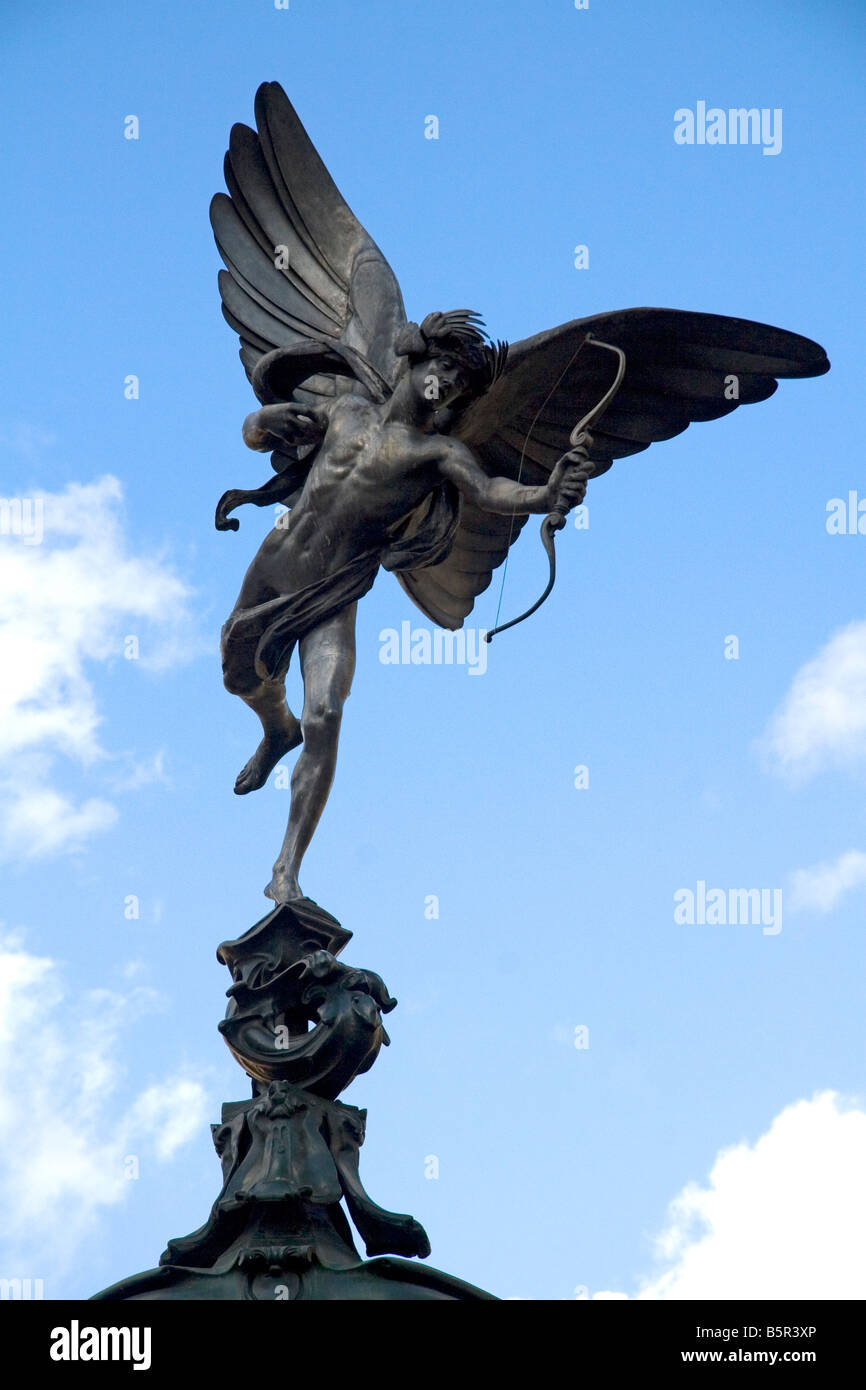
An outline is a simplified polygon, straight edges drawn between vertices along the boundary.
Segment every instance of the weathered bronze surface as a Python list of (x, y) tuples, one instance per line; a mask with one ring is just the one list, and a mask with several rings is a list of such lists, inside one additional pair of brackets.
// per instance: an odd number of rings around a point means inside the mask
[[(255, 97), (257, 131), (235, 125), (224, 165), (228, 193), (214, 197), (210, 217), (226, 269), (219, 276), (224, 315), (241, 339), (240, 357), (262, 407), (247, 418), (242, 432), (250, 448), (270, 452), (275, 476), (258, 489), (226, 491), (216, 508), (218, 529), (238, 528), (230, 513), (245, 502), (291, 508), (261, 545), (222, 633), (225, 686), (244, 700), (262, 721), (263, 739), (235, 782), (239, 795), (258, 789), (284, 754), (301, 745), (293, 776), (288, 829), (265, 894), (280, 904), (301, 896), (298, 871), (333, 784), (342, 711), (355, 671), (355, 604), (371, 586), (380, 566), (394, 571), (406, 592), (431, 621), (448, 629), (460, 628), (531, 513), (549, 514), (544, 540), (553, 565), (552, 533), (584, 495), (588, 477), (687, 428), (771, 396), (779, 378), (817, 376), (830, 367), (822, 348), (804, 337), (759, 323), (713, 315), (644, 307), (576, 320), (511, 345), (486, 343), (478, 315), (466, 310), (429, 314), (420, 325), (407, 321), (397, 280), (383, 255), (344, 202), (280, 85), (266, 82)], [(287, 708), (284, 681), (294, 646), (298, 647), (305, 703), (299, 719)], [(625, 371), (615, 396), (609, 391), (617, 364), (599, 345), (618, 351)]]
[[(278, 907), (237, 941), (223, 943), (216, 954), (232, 973), (226, 1020), (219, 1026), (232, 1052), (253, 1081), (253, 1099), (223, 1105), (222, 1124), (212, 1126), (214, 1144), (222, 1165), (224, 1184), (205, 1225), (190, 1235), (170, 1240), (158, 1268), (122, 1281), (96, 1296), (102, 1300), (177, 1299), (471, 1299), (492, 1297), (441, 1272), (408, 1263), (431, 1252), (426, 1232), (412, 1216), (388, 1211), (371, 1200), (359, 1177), (359, 1150), (365, 1138), (366, 1112), (335, 1099), (352, 1078), (370, 1067), (387, 1037), (380, 1015), (396, 1006), (378, 975), (343, 965), (336, 958), (352, 935), (309, 899)], [(343, 1201), (369, 1256), (398, 1258), (361, 1260), (342, 1206)]]

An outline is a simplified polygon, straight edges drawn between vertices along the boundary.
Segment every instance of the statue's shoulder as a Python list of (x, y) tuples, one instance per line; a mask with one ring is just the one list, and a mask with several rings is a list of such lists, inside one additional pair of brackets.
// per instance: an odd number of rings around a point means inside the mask
[(382, 415), (383, 407), (370, 399), (370, 397), (361, 391), (346, 391), (331, 398), (327, 408), (330, 418), (343, 420), (352, 419), (366, 419), (372, 416), (378, 418)]

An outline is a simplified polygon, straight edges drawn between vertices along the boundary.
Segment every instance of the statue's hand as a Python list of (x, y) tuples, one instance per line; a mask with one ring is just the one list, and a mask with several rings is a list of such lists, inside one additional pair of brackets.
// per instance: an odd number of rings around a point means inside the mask
[(239, 521), (235, 518), (229, 518), (228, 513), (243, 502), (245, 494), (240, 490), (235, 489), (225, 492), (221, 497), (217, 505), (215, 517), (215, 526), (218, 531), (235, 531), (239, 529)]
[(550, 512), (557, 511), (564, 515), (573, 507), (581, 504), (584, 500), (588, 478), (592, 470), (589, 464), (585, 447), (581, 446), (563, 455), (557, 462), (552, 473), (547, 487)]

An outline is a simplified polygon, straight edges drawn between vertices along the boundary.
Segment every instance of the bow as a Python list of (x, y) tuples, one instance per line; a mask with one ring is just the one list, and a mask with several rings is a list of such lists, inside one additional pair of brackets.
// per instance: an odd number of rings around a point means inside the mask
[[(570, 450), (561, 457), (566, 458), (573, 451), (581, 452), (583, 461), (577, 477), (587, 481), (595, 471), (587, 455), (589, 429), (599, 420), (619, 389), (625, 373), (626, 357), (622, 349), (598, 339), (588, 332), (549, 394), (535, 418), (537, 420), (581, 350), (588, 343), (616, 354), (618, 363), (615, 379), (603, 396), (577, 424), (569, 436)], [(520, 616), (495, 627), (484, 635), (488, 644), (495, 635), (520, 623), (537, 611), (545, 601), (554, 587), (556, 576), (555, 534), (564, 527), (568, 508), (564, 502), (558, 501), (556, 506), (542, 521), (540, 535), (549, 563), (549, 580), (541, 596)], [(534, 420), (524, 445), (524, 451), (535, 424)]]

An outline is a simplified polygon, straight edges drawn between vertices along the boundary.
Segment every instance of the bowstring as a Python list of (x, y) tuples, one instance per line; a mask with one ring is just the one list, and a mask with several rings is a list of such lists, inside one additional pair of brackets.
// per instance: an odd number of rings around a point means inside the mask
[[(567, 363), (534, 416), (525, 437), (521, 451), (516, 482), (520, 485), (527, 446), (538, 420), (588, 340), (588, 334), (581, 342)], [(516, 512), (512, 511), (507, 549), (494, 625), (494, 629), (499, 626), (499, 622), (510, 555), (510, 550), (513, 538)]]

